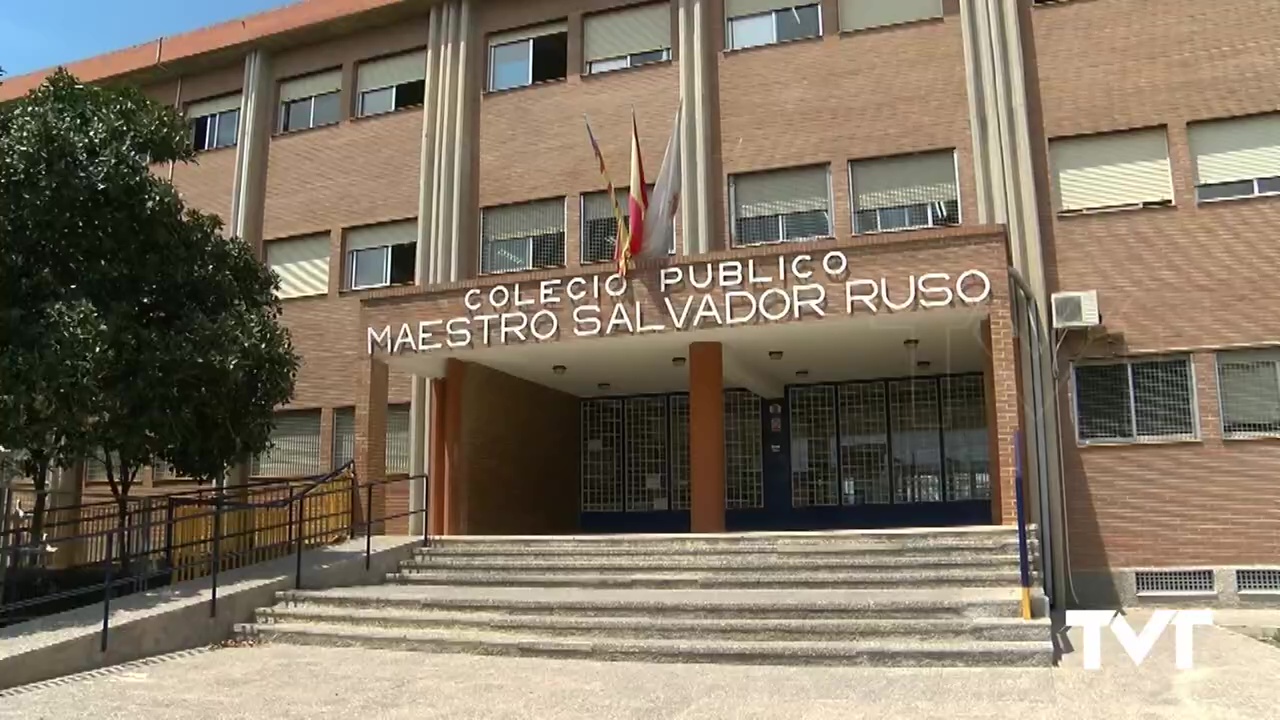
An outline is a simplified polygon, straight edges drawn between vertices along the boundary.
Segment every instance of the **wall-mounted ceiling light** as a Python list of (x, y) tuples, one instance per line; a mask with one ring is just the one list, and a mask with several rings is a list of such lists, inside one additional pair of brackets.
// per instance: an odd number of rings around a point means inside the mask
[(916, 363), (916, 367), (919, 369), (928, 369), (931, 365), (930, 361), (925, 360), (921, 360)]
[(604, 382), (598, 383), (598, 389), (602, 391), (608, 391), (611, 387), (610, 383)]
[(784, 354), (783, 351), (774, 350), (769, 352), (768, 355), (771, 360), (778, 360), (782, 359)]
[(915, 338), (910, 338), (903, 342), (904, 347), (911, 349), (917, 348), (919, 344), (919, 340)]
[(686, 363), (686, 358), (678, 356), (672, 358), (671, 362), (674, 367), (683, 367)]
[(567, 370), (566, 366), (562, 365), (555, 365), (552, 369), (553, 373), (557, 375), (564, 375)]
[(798, 370), (795, 374), (797, 378), (806, 378), (810, 375), (808, 370)]

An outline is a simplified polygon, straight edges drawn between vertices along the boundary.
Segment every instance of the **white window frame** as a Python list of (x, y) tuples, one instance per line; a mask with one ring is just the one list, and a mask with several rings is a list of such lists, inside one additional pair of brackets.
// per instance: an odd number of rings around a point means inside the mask
[[(280, 108), (280, 119), (277, 132), (283, 134), (303, 131), (316, 128), (314, 112), (316, 98), (331, 95), (339, 95), (341, 91), (330, 91), (332, 92), (304, 97), (282, 102)], [(288, 119), (288, 106), (304, 101), (309, 102), (309, 113), (307, 127), (289, 128), (284, 127)], [(338, 124), (340, 119), (327, 125)]]
[[(821, 38), (824, 33), (824, 20), (821, 2), (809, 2), (782, 9), (778, 9), (726, 18), (725, 25), (725, 33), (726, 49), (732, 51), (742, 50), (759, 47), (765, 47), (782, 43), (778, 38), (778, 21), (776, 16), (780, 13), (791, 12), (799, 8), (816, 7), (818, 12), (818, 31), (816, 35), (803, 38), (796, 38), (785, 42), (817, 38)], [(737, 21), (758, 18), (769, 14), (773, 19), (771, 39), (768, 43), (739, 47), (734, 44), (733, 23)]]
[[(1234, 201), (1251, 198), (1264, 197), (1275, 197), (1280, 196), (1280, 190), (1264, 191), (1261, 186), (1262, 181), (1280, 178), (1280, 176), (1267, 176), (1231, 182), (1195, 185), (1195, 192), (1197, 204), (1205, 204)], [(1253, 189), (1251, 193), (1209, 198), (1201, 198), (1200, 193), (1201, 188), (1242, 184), (1251, 182)]]
[[(388, 244), (363, 247), (346, 251), (348, 290), (361, 290), (387, 287), (391, 286), (392, 248), (399, 245), (408, 245), (412, 243), (393, 243)], [(356, 285), (356, 254), (375, 251), (380, 250), (385, 251), (382, 273), (382, 278), (378, 283), (365, 285)]]
[[(856, 189), (854, 183), (854, 167), (860, 160), (849, 161), (846, 165), (847, 190), (849, 194), (851, 227), (855, 235), (867, 235), (959, 226), (963, 224), (963, 205), (961, 201), (959, 163), (957, 153), (953, 150), (951, 154), (955, 182), (956, 196), (955, 201), (957, 208), (955, 224), (947, 225), (935, 223), (934, 210), (937, 200), (926, 203), (917, 203), (927, 205), (928, 223), (923, 225), (911, 225), (884, 229), (880, 217), (880, 210), (903, 210), (911, 206), (896, 206), (892, 208), (876, 208), (877, 220), (877, 229), (873, 231), (859, 231), (857, 217), (858, 213)], [(890, 160), (896, 157), (912, 157), (908, 156), (891, 156), (883, 158), (867, 158), (861, 161)], [(925, 152), (920, 154), (927, 155), (932, 153)]]
[[(730, 248), (741, 248), (801, 242), (807, 242), (834, 237), (835, 232), (833, 214), (834, 203), (830, 164), (824, 167), (826, 174), (827, 202), (826, 210), (828, 225), (827, 234), (792, 238), (785, 237), (785, 214), (777, 215), (779, 235), (779, 239), (745, 243), (739, 241), (737, 229), (737, 180), (739, 176), (767, 173), (772, 170), (752, 171), (731, 174), (728, 179), (728, 187), (730, 219)], [(772, 169), (777, 171), (788, 170), (800, 170), (817, 166), (815, 165)]]
[[(488, 68), (486, 86), (486, 92), (503, 92), (533, 86), (533, 41), (538, 38), (551, 36), (563, 33), (567, 34), (567, 30), (556, 26), (554, 30), (516, 40), (496, 44), (488, 43)], [(497, 66), (494, 60), (495, 51), (499, 48), (504, 48), (524, 43), (527, 47), (526, 58), (526, 72), (523, 84), (500, 88), (494, 88), (494, 74)], [(566, 65), (564, 76), (568, 77), (568, 66)]]
[(1273, 347), (1223, 351), (1214, 352), (1215, 377), (1218, 400), (1219, 420), (1219, 428), (1224, 440), (1242, 440), (1280, 437), (1280, 431), (1246, 432), (1228, 432), (1227, 427), (1227, 420), (1225, 397), (1222, 385), (1222, 362), (1225, 357), (1229, 362), (1232, 355), (1238, 356), (1253, 353), (1259, 356), (1272, 355), (1272, 358), (1260, 357), (1256, 359), (1271, 361), (1277, 377), (1277, 385), (1280, 389), (1280, 348)]
[[(204, 152), (238, 146), (239, 141), (238, 130), (240, 108), (234, 108), (196, 117), (189, 120), (193, 125), (203, 119), (207, 118), (211, 120), (206, 124), (205, 147), (197, 152)], [(237, 118), (236, 123), (237, 127), (235, 140), (228, 145), (216, 145), (211, 141), (216, 141), (218, 129), (223, 121), (225, 116), (235, 112)]]
[[(1075, 431), (1077, 446), (1082, 447), (1121, 445), (1169, 444), (1201, 441), (1202, 435), (1195, 362), (1191, 355), (1175, 355), (1140, 356), (1110, 360), (1080, 360), (1072, 363), (1070, 376), (1071, 410)], [(1138, 428), (1133, 377), (1133, 365), (1148, 362), (1166, 362), (1180, 359), (1188, 365), (1189, 399), (1193, 429), (1189, 436), (1172, 435), (1154, 436), (1143, 436), (1138, 434)], [(1080, 398), (1076, 368), (1088, 366), (1124, 365), (1128, 374), (1128, 405), (1133, 438), (1107, 438), (1087, 439), (1081, 438), (1079, 406)]]
[[(672, 57), (672, 48), (663, 48), (649, 51), (610, 58), (604, 58), (588, 62), (588, 75), (598, 75), (631, 68), (657, 64), (670, 61)], [(639, 55), (647, 55), (656, 52), (662, 52), (662, 58), (637, 65), (633, 62), (635, 57)], [(619, 62), (617, 61), (625, 61), (624, 65), (602, 69), (595, 69), (600, 65)]]
[[(357, 103), (357, 117), (370, 117), (396, 112), (396, 99), (398, 84), (393, 84), (360, 91)], [(385, 90), (391, 90), (391, 106), (386, 110), (374, 113), (367, 113), (365, 110), (365, 103), (366, 97), (374, 93), (381, 92)]]

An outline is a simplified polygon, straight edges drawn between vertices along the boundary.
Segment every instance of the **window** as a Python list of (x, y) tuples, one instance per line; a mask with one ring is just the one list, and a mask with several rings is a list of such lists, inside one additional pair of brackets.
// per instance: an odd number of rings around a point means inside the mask
[(733, 244), (739, 246), (831, 236), (829, 174), (827, 165), (802, 168), (770, 171), (737, 175), (730, 177), (730, 199), (733, 216)]
[(335, 409), (334, 414), (332, 462), (333, 469), (337, 469), (354, 460), (355, 454), (355, 408), (348, 407)]
[[(582, 216), (580, 261), (584, 264), (613, 261), (615, 255), (618, 232), (617, 222), (606, 192), (602, 191), (582, 195)], [(620, 188), (615, 191), (624, 222), (629, 222), (628, 188)], [(674, 233), (670, 233), (669, 238), (668, 253), (674, 253)], [(652, 194), (653, 186), (649, 185), (647, 190)]]
[(489, 81), (488, 86), (490, 91), (506, 90), (552, 80), (565, 79), (567, 70), (567, 24), (563, 22), (492, 35), (489, 42), (490, 56)]
[(239, 94), (235, 94), (194, 103), (187, 106), (186, 116), (191, 121), (193, 146), (196, 151), (209, 150), (235, 146), (237, 142), (241, 98)]
[[(100, 448), (96, 453), (85, 460), (86, 483), (105, 483), (109, 482), (104, 452)], [(115, 475), (115, 480), (119, 483), (119, 458), (118, 453), (111, 453), (112, 471)]]
[(280, 286), (277, 292), (279, 298), (284, 299), (328, 294), (329, 281), (330, 236), (328, 232), (296, 238), (267, 241), (265, 245), (268, 266), (279, 277)]
[(341, 70), (334, 70), (289, 80), (281, 83), (280, 92), (281, 111), (280, 116), (280, 132), (288, 132), (335, 124), (341, 119), (340, 97)]
[(898, 24), (943, 16), (942, 0), (840, 0), (839, 9), (840, 30), (845, 31), (852, 31)]
[(426, 59), (424, 50), (407, 53), (361, 63), (357, 69), (358, 116), (363, 117), (390, 112), (423, 104), (425, 95), (425, 67)]
[(670, 4), (658, 3), (609, 12), (589, 15), (584, 18), (584, 55), (589, 73), (594, 74), (668, 60), (671, 56)]
[(792, 6), (788, 0), (726, 0), (725, 7), (727, 22), (726, 44), (729, 49), (740, 49), (817, 36), (821, 36), (821, 17), (818, 3)]
[(1080, 364), (1075, 367), (1075, 404), (1078, 440), (1086, 444), (1096, 442), (1134, 442), (1185, 439), (1196, 439), (1197, 421), (1192, 369), (1188, 358), (1162, 358), (1099, 364)]
[(1174, 199), (1165, 130), (1161, 128), (1054, 140), (1050, 144), (1055, 208), (1060, 212), (1073, 212), (1121, 207), (1170, 204)]
[(548, 267), (562, 267), (565, 263), (565, 223), (563, 198), (547, 200), (482, 209), (481, 226), (481, 249), (480, 270), (482, 274), (509, 272)]
[(270, 449), (253, 458), (252, 475), (256, 477), (286, 478), (316, 475), (322, 472), (320, 447), (321, 433), (321, 410), (311, 410), (276, 412), (270, 438), (272, 445)]
[(416, 279), (417, 220), (409, 220), (350, 229), (346, 236), (346, 254), (347, 262), (346, 289), (362, 289), (412, 283)]
[(955, 155), (949, 151), (851, 162), (850, 167), (855, 233), (865, 233), (954, 225), (960, 222)]
[(1198, 123), (1189, 126), (1190, 143), (1195, 167), (1197, 201), (1206, 201), (1280, 193), (1280, 113), (1260, 116)]
[[(410, 406), (404, 404), (388, 406), (386, 425), (386, 472), (390, 474), (407, 474), (409, 470), (409, 445), (410, 437), (409, 428)], [(334, 409), (334, 427), (332, 468), (337, 469), (354, 459), (356, 428), (354, 407)]]
[(1221, 352), (1217, 354), (1217, 366), (1223, 435), (1228, 438), (1237, 438), (1280, 435), (1280, 349)]

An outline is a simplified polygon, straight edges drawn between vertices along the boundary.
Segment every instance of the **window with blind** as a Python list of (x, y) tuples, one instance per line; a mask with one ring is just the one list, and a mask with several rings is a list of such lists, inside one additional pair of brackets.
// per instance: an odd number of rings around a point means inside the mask
[[(97, 453), (85, 460), (85, 464), (86, 482), (93, 483), (108, 483), (108, 475), (106, 465), (104, 461), (105, 456), (100, 449)], [(119, 473), (119, 458), (117, 453), (112, 453), (113, 473)], [(119, 478), (117, 475), (116, 479), (118, 482)]]
[(809, 167), (733, 175), (730, 179), (730, 198), (733, 217), (733, 244), (739, 246), (831, 236), (829, 170), (827, 166)]
[(347, 264), (344, 288), (354, 290), (413, 283), (416, 277), (417, 220), (407, 220), (349, 229), (346, 234), (345, 246)]
[(1188, 128), (1194, 163), (1197, 201), (1209, 201), (1280, 193), (1280, 113), (1252, 117), (1196, 123)]
[(341, 80), (341, 70), (337, 69), (283, 81), (280, 86), (280, 101), (281, 105), (279, 125), (280, 132), (289, 132), (338, 123), (341, 118), (340, 98)]
[(255, 477), (286, 478), (316, 475), (322, 472), (321, 449), (321, 410), (312, 410), (277, 412), (274, 419), (275, 424), (270, 435), (271, 448), (253, 458), (252, 473)]
[[(617, 220), (606, 191), (582, 194), (580, 263), (586, 264), (612, 261), (615, 255), (618, 232)], [(629, 222), (629, 188), (614, 189), (624, 223)], [(674, 232), (670, 236), (668, 252), (674, 253)], [(654, 186), (648, 184), (647, 188), (651, 195)]]
[(584, 58), (588, 72), (594, 74), (632, 67), (671, 59), (671, 8), (669, 3), (664, 2), (589, 15), (584, 18)]
[(845, 31), (853, 31), (899, 24), (943, 16), (942, 0), (840, 0), (839, 7), (840, 30)]
[(500, 273), (551, 267), (563, 267), (565, 263), (565, 210), (563, 197), (518, 204), (483, 208), (481, 215), (481, 247), (480, 269), (482, 274)]
[(851, 162), (849, 168), (853, 202), (854, 228), (856, 234), (955, 225), (960, 222), (955, 152), (948, 151)]
[[(385, 459), (387, 472), (405, 474), (409, 473), (410, 437), (409, 424), (410, 406), (406, 404), (388, 405), (386, 433), (386, 452)], [(355, 408), (348, 407), (335, 409), (334, 414), (332, 466), (335, 470), (354, 460), (356, 435)]]
[(567, 73), (568, 49), (567, 22), (562, 21), (495, 34), (489, 37), (489, 66), (488, 89), (492, 91), (506, 90), (552, 80), (564, 79)]
[(238, 129), (241, 101), (241, 94), (234, 94), (192, 103), (187, 106), (185, 114), (191, 124), (193, 148), (197, 151), (209, 150), (235, 146), (238, 139)]
[(822, 32), (820, 3), (797, 4), (792, 0), (725, 0), (726, 28), (726, 48), (739, 49), (773, 44), (800, 39), (820, 36)]
[(269, 241), (265, 243), (268, 267), (278, 276), (280, 284), (276, 295), (281, 299), (285, 299), (328, 294), (329, 281), (330, 237), (327, 232), (303, 237)]
[(1195, 439), (1198, 433), (1193, 374), (1190, 359), (1183, 357), (1075, 365), (1074, 375), (1075, 407), (1078, 440), (1083, 444)]
[(1136, 206), (1171, 204), (1174, 198), (1165, 129), (1161, 128), (1051, 140), (1050, 144), (1055, 210), (1065, 213)]
[(363, 62), (357, 67), (358, 115), (362, 117), (390, 112), (404, 108), (422, 105), (425, 97), (425, 75), (426, 55), (423, 49), (406, 53)]
[(337, 469), (354, 460), (355, 452), (355, 408), (348, 407), (335, 409), (334, 414), (332, 460), (332, 469)]
[(1229, 438), (1241, 438), (1280, 435), (1280, 349), (1273, 348), (1262, 350), (1219, 352), (1216, 356), (1223, 436)]

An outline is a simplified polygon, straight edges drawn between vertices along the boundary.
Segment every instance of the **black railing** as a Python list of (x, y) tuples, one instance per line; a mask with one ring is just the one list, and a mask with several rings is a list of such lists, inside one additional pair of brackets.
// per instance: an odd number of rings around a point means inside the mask
[[(9, 529), (0, 543), (5, 580), (0, 590), (0, 626), (99, 602), (103, 604), (101, 648), (105, 651), (108, 642), (112, 600), (124, 595), (204, 577), (210, 577), (209, 616), (217, 617), (220, 573), (270, 560), (294, 556), (294, 587), (303, 587), (303, 551), (364, 536), (365, 568), (370, 569), (374, 534), (387, 534), (389, 524), (422, 515), (425, 529), (426, 476), (409, 476), (358, 484), (350, 464), (330, 474), (297, 480), (260, 482), (232, 487), (210, 488), (119, 503), (93, 503), (52, 510), (45, 524), (44, 539), (34, 540), (30, 526)], [(424, 507), (395, 513), (387, 512), (387, 497), (398, 487), (411, 497), (411, 486), (420, 482)], [(421, 543), (428, 545), (431, 539), (424, 530)]]

